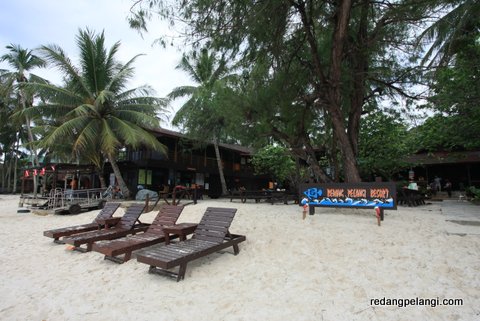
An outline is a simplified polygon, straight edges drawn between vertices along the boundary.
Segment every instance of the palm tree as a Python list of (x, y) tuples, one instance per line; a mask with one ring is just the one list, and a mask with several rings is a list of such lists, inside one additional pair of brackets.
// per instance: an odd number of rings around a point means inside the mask
[(135, 56), (124, 65), (115, 59), (121, 42), (116, 42), (107, 52), (104, 33), (96, 34), (88, 30), (79, 30), (76, 40), (80, 51), (79, 66), (75, 66), (60, 47), (56, 45), (43, 46), (39, 49), (48, 63), (54, 66), (63, 73), (65, 81), (64, 87), (47, 84), (35, 84), (35, 88), (48, 95), (48, 101), (39, 106), (43, 115), (55, 119), (58, 125), (49, 128), (49, 133), (43, 141), (43, 145), (54, 148), (57, 143), (71, 142), (71, 150), (74, 155), (96, 160), (107, 158), (110, 163), (122, 193), (126, 198), (130, 198), (130, 191), (123, 178), (116, 160), (119, 149), (126, 146), (132, 148), (147, 147), (157, 151), (165, 152), (165, 147), (148, 131), (159, 126), (158, 112), (162, 111), (166, 101), (152, 96), (153, 91), (148, 85), (126, 90), (128, 80), (132, 78), (134, 71), (132, 65), (139, 55)]
[(14, 195), (17, 191), (18, 181), (17, 183), (18, 167), (18, 159), (23, 156), (20, 146), (20, 141), (27, 141), (28, 139), (23, 131), (18, 129), (21, 127), (16, 123), (11, 121), (12, 109), (7, 103), (1, 108), (0, 115), (0, 123), (2, 124), (0, 130), (0, 155), (3, 159), (2, 178), (1, 186), (6, 190), (10, 190)]
[[(11, 192), (15, 194), (17, 185), (16, 182), (16, 178), (17, 170), (15, 166), (17, 164), (18, 156), (17, 154), (19, 142), (19, 132), (17, 128), (10, 120), (16, 99), (9, 99), (9, 97), (2, 97), (3, 98), (0, 102), (0, 158), (3, 159), (2, 174), (1, 186), (6, 191), (12, 187)], [(5, 92), (2, 82), (0, 80), (0, 94), (3, 96)], [(11, 184), (12, 180), (13, 175), (13, 184)]]
[[(25, 49), (18, 45), (10, 45), (5, 47), (9, 50), (9, 53), (5, 54), (0, 57), (0, 62), (7, 62), (13, 69), (13, 71), (1, 71), (1, 77), (5, 86), (6, 90), (2, 95), (4, 98), (8, 98), (13, 92), (17, 98), (17, 110), (21, 111), (33, 105), (33, 98), (28, 92), (24, 90), (24, 85), (29, 82), (29, 78), (38, 80), (42, 78), (29, 73), (32, 69), (45, 66), (45, 61), (39, 57), (33, 54), (31, 50)], [(39, 162), (37, 152), (34, 145), (35, 141), (31, 126), (31, 118), (25, 114), (22, 122), (24, 122), (28, 136), (29, 148), (33, 157), (33, 165), (37, 167), (39, 166)], [(34, 175), (34, 196), (37, 192), (37, 177)]]
[(223, 195), (227, 194), (227, 188), (218, 144), (223, 126), (223, 117), (216, 112), (215, 106), (219, 101), (215, 101), (216, 97), (216, 92), (227, 77), (227, 71), (226, 64), (223, 58), (217, 59), (214, 53), (209, 53), (207, 49), (202, 49), (199, 55), (195, 53), (192, 56), (194, 60), (192, 64), (190, 58), (184, 55), (180, 63), (176, 68), (186, 72), (198, 86), (182, 86), (173, 89), (168, 98), (172, 100), (182, 97), (190, 97), (188, 101), (182, 106), (176, 114), (172, 122), (175, 125), (183, 124), (192, 136), (203, 139), (212, 141), (214, 146)]
[(480, 12), (480, 3), (476, 0), (458, 0), (454, 1), (441, 1), (446, 5), (449, 10), (443, 17), (439, 19), (424, 31), (419, 37), (419, 41), (423, 40), (431, 44), (424, 57), (423, 62), (427, 62), (431, 65), (436, 62), (439, 65), (447, 65), (451, 58), (463, 48), (461, 42), (470, 34), (474, 34), (478, 35), (480, 32), (480, 22), (479, 18)]

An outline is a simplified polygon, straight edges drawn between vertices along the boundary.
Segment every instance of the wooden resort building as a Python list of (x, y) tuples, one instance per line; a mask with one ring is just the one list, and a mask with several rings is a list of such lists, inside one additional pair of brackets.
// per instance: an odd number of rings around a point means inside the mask
[[(131, 191), (136, 193), (138, 185), (156, 191), (161, 191), (166, 184), (172, 189), (177, 185), (189, 186), (193, 184), (200, 185), (206, 195), (213, 198), (221, 196), (221, 185), (216, 156), (213, 144), (203, 144), (191, 139), (180, 133), (167, 129), (159, 128), (153, 132), (160, 142), (168, 148), (166, 155), (146, 149), (131, 150), (127, 149), (120, 153), (118, 161), (121, 172)], [(242, 186), (248, 189), (257, 189), (266, 188), (268, 184), (267, 177), (254, 175), (254, 170), (251, 161), (253, 150), (239, 145), (219, 144), (219, 148), (226, 182), (228, 189), (235, 189)], [(110, 171), (107, 164), (106, 172)]]
[[(137, 192), (139, 184), (143, 187), (157, 192), (163, 190), (167, 184), (171, 190), (178, 185), (189, 187), (193, 184), (198, 185), (204, 194), (214, 198), (221, 196), (221, 185), (216, 156), (213, 144), (201, 143), (191, 139), (180, 133), (170, 130), (160, 128), (153, 131), (153, 133), (161, 143), (167, 147), (167, 153), (164, 154), (147, 149), (125, 149), (120, 152), (117, 160), (124, 179), (133, 195)], [(26, 170), (22, 178), (22, 192), (28, 193), (33, 192), (33, 176), (38, 174), (40, 177), (39, 192), (45, 176), (41, 172), (46, 170), (49, 179), (47, 191), (52, 188), (71, 188), (71, 183), (74, 179), (78, 179), (77, 189), (101, 187), (99, 178), (92, 165), (61, 164), (54, 162), (50, 162), (39, 168)], [(268, 177), (255, 175), (251, 160), (254, 150), (239, 145), (219, 144), (219, 149), (223, 166), (224, 174), (228, 189), (236, 189), (242, 186), (248, 189), (259, 189), (268, 187)], [(115, 185), (115, 177), (108, 161), (104, 168), (105, 181), (107, 185)]]
[(442, 178), (442, 187), (447, 178), (452, 184), (453, 190), (458, 190), (463, 191), (465, 187), (472, 186), (480, 187), (480, 151), (449, 151), (425, 152), (421, 151), (409, 157), (407, 161), (412, 165), (412, 169), (414, 173), (415, 180), (424, 180), (429, 184), (437, 177)]

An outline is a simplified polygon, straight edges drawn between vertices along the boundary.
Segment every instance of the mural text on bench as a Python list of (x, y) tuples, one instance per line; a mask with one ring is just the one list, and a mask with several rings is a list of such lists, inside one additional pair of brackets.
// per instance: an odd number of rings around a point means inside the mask
[(396, 189), (393, 183), (332, 183), (328, 184), (303, 184), (300, 188), (300, 199), (302, 199), (302, 205), (306, 204), (315, 206), (336, 207), (347, 207), (370, 208), (379, 207), (387, 209), (396, 209)]

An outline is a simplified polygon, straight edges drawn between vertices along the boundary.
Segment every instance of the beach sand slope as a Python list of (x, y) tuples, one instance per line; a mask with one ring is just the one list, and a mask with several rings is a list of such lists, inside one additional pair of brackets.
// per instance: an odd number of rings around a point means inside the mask
[[(315, 215), (302, 219), (302, 208), (296, 205), (230, 202), (226, 200), (206, 200), (186, 207), (178, 222), (198, 222), (207, 206), (233, 207), (239, 209), (231, 227), (231, 233), (246, 235), (247, 241), (240, 244), (240, 253), (235, 257), (230, 249), (193, 261), (188, 265), (185, 280), (178, 283), (168, 278), (147, 273), (148, 266), (132, 260), (120, 266), (105, 259), (97, 252), (78, 253), (43, 236), (43, 230), (91, 222), (99, 211), (94, 211), (77, 215), (37, 215), (30, 213), (17, 213), (18, 196), (0, 195), (0, 320), (381, 320), (480, 320), (480, 248), (479, 225), (473, 232), (456, 234), (446, 232), (452, 223), (447, 221), (440, 203), (413, 208), (401, 207), (396, 211), (386, 211), (385, 221), (378, 227), (373, 210), (317, 209)], [(410, 304), (400, 308), (398, 299), (418, 299), (462, 299), (463, 306), (422, 306)], [(142, 221), (151, 222), (157, 213), (153, 211), (142, 215)], [(397, 298), (397, 305), (381, 305), (374, 302), (386, 302)]]

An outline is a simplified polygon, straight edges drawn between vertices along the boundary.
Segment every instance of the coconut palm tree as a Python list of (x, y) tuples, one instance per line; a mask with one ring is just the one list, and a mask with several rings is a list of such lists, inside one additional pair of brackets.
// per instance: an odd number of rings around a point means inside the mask
[(127, 90), (127, 83), (135, 73), (132, 66), (139, 54), (124, 64), (117, 61), (116, 57), (121, 43), (117, 41), (109, 50), (105, 49), (105, 33), (97, 34), (87, 29), (79, 31), (76, 40), (79, 50), (79, 66), (74, 65), (62, 48), (56, 45), (46, 45), (39, 49), (47, 62), (63, 73), (65, 84), (61, 86), (46, 84), (38, 84), (32, 85), (43, 94), (47, 94), (48, 100), (39, 106), (43, 115), (56, 120), (57, 125), (49, 128), (49, 133), (43, 141), (43, 145), (53, 147), (60, 142), (71, 142), (71, 149), (73, 154), (97, 159), (100, 152), (110, 163), (122, 193), (126, 198), (130, 198), (130, 191), (122, 176), (116, 160), (119, 149), (126, 146), (133, 148), (147, 147), (157, 151), (165, 152), (165, 148), (148, 130), (159, 127), (159, 120), (157, 113), (162, 111), (165, 104), (165, 100), (151, 96), (154, 92), (148, 85)]
[(450, 60), (457, 52), (463, 48), (461, 43), (468, 35), (475, 34), (480, 34), (480, 4), (478, 0), (457, 0), (453, 1), (450, 0), (446, 1), (439, 2), (447, 7), (446, 14), (436, 21), (423, 32), (419, 37), (419, 41), (425, 41), (430, 44), (422, 62), (431, 64), (438, 63), (438, 65), (447, 65)]
[(219, 147), (219, 139), (223, 125), (223, 117), (216, 112), (215, 107), (216, 90), (222, 86), (223, 80), (227, 78), (227, 71), (226, 64), (223, 58), (219, 59), (213, 53), (209, 53), (208, 49), (202, 49), (198, 55), (195, 53), (192, 55), (193, 61), (188, 57), (184, 55), (177, 68), (186, 72), (197, 85), (195, 86), (181, 86), (173, 89), (168, 98), (172, 100), (182, 97), (189, 97), (188, 101), (182, 106), (176, 114), (172, 122), (175, 125), (182, 124), (190, 133), (193, 136), (212, 141), (216, 155), (217, 163), (223, 195), (227, 194), (227, 189)]
[[(17, 98), (17, 104), (16, 109), (20, 111), (32, 106), (33, 102), (33, 96), (24, 90), (24, 85), (31, 80), (41, 80), (41, 78), (30, 73), (32, 69), (45, 66), (45, 61), (39, 57), (33, 54), (31, 50), (25, 49), (18, 45), (11, 44), (5, 47), (9, 50), (9, 53), (5, 54), (0, 57), (0, 62), (5, 62), (14, 70), (10, 71), (2, 70), (0, 74), (5, 91), (1, 93), (3, 98), (8, 99), (13, 93)], [(22, 120), (25, 126), (28, 136), (28, 147), (33, 157), (33, 166), (39, 167), (39, 162), (37, 152), (34, 145), (35, 139), (31, 125), (31, 118), (25, 114)], [(36, 196), (37, 190), (37, 177), (34, 176), (34, 193)]]
[[(3, 165), (1, 169), (2, 174), (1, 185), (4, 191), (10, 191), (15, 194), (16, 190), (16, 178), (17, 170), (15, 166), (17, 164), (18, 158), (19, 134), (18, 127), (14, 125), (10, 119), (13, 110), (15, 109), (16, 99), (8, 99), (9, 97), (2, 97), (0, 101), (0, 157), (3, 161)], [(5, 89), (2, 82), (0, 80), (0, 94), (3, 96)], [(12, 182), (12, 176), (13, 178), (13, 185)]]
[(9, 98), (3, 100), (0, 104), (0, 156), (3, 160), (1, 185), (5, 191), (11, 191), (11, 193), (17, 193), (17, 188), (18, 162), (20, 158), (28, 159), (28, 155), (25, 155), (25, 149), (21, 148), (20, 141), (27, 142), (28, 138), (22, 125), (11, 119), (13, 113), (16, 108), (17, 99), (7, 99)]

